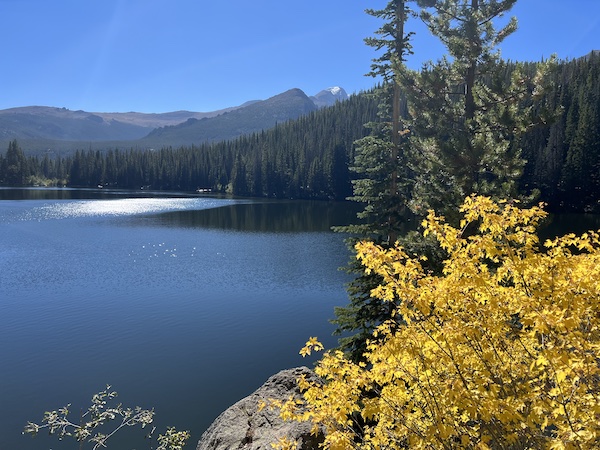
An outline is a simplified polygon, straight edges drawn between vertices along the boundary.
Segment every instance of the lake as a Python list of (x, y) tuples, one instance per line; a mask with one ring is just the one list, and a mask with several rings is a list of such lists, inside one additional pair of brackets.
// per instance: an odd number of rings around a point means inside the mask
[[(36, 438), (20, 435), (28, 419), (40, 423), (43, 413), (71, 403), (75, 421), (92, 396), (110, 383), (126, 406), (155, 407), (157, 432), (163, 432), (169, 425), (193, 433), (187, 448), (193, 449), (201, 434), (222, 411), (256, 389), (274, 372), (315, 361), (302, 359), (297, 353), (309, 336), (318, 336), (328, 348), (337, 344), (328, 320), (333, 317), (333, 307), (348, 303), (344, 286), (349, 276), (338, 269), (350, 258), (341, 235), (329, 231), (331, 226), (350, 223), (355, 217), (356, 205), (345, 203), (235, 199), (168, 193), (61, 189), (0, 189), (0, 450), (76, 449), (75, 442), (59, 442), (43, 433)], [(571, 230), (579, 232), (600, 227), (599, 215), (558, 216), (543, 232), (547, 236)], [(151, 449), (150, 442), (143, 439), (145, 431), (135, 428), (124, 433), (108, 447), (116, 449)]]
[[(341, 203), (233, 199), (159, 193), (60, 189), (0, 189), (0, 422), (0, 449), (77, 449), (74, 442), (61, 442), (43, 432), (35, 439), (20, 433), (28, 420), (40, 422), (44, 412), (71, 403), (75, 421), (92, 396), (110, 383), (125, 406), (155, 407), (157, 432), (163, 432), (168, 425), (191, 431), (190, 449), (219, 413), (260, 386), (271, 375), (282, 369), (312, 363), (299, 357), (298, 351), (310, 336), (319, 336), (329, 348), (337, 343), (328, 320), (333, 317), (333, 307), (347, 303), (344, 285), (349, 276), (337, 268), (346, 264), (349, 256), (341, 235), (329, 231), (331, 226), (347, 224), (355, 218), (356, 205)], [(139, 428), (125, 434), (108, 448), (151, 448)]]

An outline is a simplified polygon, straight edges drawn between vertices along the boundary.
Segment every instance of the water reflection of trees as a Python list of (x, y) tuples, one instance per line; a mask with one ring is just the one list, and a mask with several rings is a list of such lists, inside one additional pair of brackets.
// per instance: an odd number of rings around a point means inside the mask
[(125, 190), (107, 189), (64, 188), (54, 188), (40, 187), (24, 188), (0, 187), (0, 200), (73, 200), (90, 199), (88, 200), (101, 199), (132, 198), (168, 198), (195, 197), (195, 195), (168, 191)]
[(274, 202), (239, 204), (210, 209), (193, 211), (189, 210), (172, 212), (160, 214), (157, 222), (161, 225), (192, 228), (208, 228), (232, 230), (251, 232), (318, 232), (329, 231), (332, 226), (346, 225), (356, 221), (357, 204), (345, 202), (291, 201), (289, 202)]
[(574, 233), (580, 235), (591, 230), (595, 231), (600, 229), (600, 214), (564, 213), (566, 214), (550, 214), (546, 220), (538, 230), (542, 243), (545, 239), (549, 239), (569, 233)]

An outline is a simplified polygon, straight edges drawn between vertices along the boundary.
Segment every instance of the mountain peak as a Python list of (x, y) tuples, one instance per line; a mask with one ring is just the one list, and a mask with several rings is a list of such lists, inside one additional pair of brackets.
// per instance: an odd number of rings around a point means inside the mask
[(344, 88), (342, 88), (338, 86), (336, 86), (328, 88), (325, 90), (331, 92), (334, 96), (343, 95), (347, 96), (347, 95), (343, 89)]
[(348, 95), (344, 89), (338, 86), (333, 86), (335, 87), (330, 87), (321, 91), (314, 96), (310, 98), (314, 102), (316, 106), (320, 108), (334, 105), (336, 102), (341, 101), (348, 99)]

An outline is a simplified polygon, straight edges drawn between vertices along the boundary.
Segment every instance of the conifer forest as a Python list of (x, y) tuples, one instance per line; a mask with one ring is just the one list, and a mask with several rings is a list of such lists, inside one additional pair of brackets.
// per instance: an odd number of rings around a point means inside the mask
[[(369, 134), (369, 124), (378, 120), (378, 103), (373, 91), (356, 94), (348, 100), (261, 132), (218, 143), (202, 143), (189, 147), (143, 150), (139, 149), (79, 150), (67, 156), (46, 155), (29, 157), (14, 141), (0, 157), (0, 184), (13, 186), (55, 183), (75, 187), (108, 187), (112, 188), (195, 191), (199, 189), (245, 196), (282, 198), (325, 199), (343, 200), (352, 194), (351, 180), (357, 176), (350, 170), (355, 160), (355, 141)], [(595, 211), (599, 208), (600, 186), (600, 55), (593, 54), (586, 58), (560, 62), (553, 72), (550, 89), (532, 105), (535, 113), (540, 112), (540, 121), (525, 131), (521, 141), (521, 156), (525, 163), (518, 183), (520, 191), (547, 203), (549, 210)], [(504, 69), (504, 77), (510, 78), (517, 65), (509, 62)], [(524, 69), (533, 73), (538, 63), (527, 63)], [(542, 118), (542, 111), (554, 111), (550, 118)]]

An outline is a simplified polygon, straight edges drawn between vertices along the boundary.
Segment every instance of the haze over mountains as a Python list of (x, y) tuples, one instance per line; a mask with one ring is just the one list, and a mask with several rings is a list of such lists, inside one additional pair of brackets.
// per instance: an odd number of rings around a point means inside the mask
[(268, 129), (275, 125), (347, 99), (348, 95), (343, 88), (333, 87), (321, 91), (314, 96), (309, 97), (299, 89), (292, 89), (265, 100), (250, 101), (238, 106), (210, 112), (178, 111), (152, 114), (135, 112), (117, 113), (74, 111), (63, 108), (36, 106), (23, 107), (0, 110), (0, 147), (5, 148), (10, 140), (17, 139), (23, 150), (29, 153), (38, 153), (42, 151), (66, 151), (91, 148), (101, 150), (109, 148), (160, 148), (166, 146), (173, 147), (232, 139), (241, 135)]

